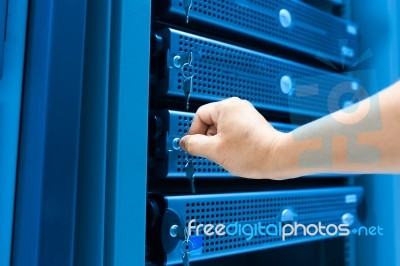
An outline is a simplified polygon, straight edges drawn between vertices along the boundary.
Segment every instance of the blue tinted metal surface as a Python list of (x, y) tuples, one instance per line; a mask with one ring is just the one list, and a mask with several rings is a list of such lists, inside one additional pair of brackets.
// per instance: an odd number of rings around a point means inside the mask
[[(261, 40), (271, 42), (315, 56), (319, 56), (338, 63), (350, 64), (356, 60), (358, 51), (357, 46), (357, 25), (333, 16), (296, 0), (287, 1), (283, 0), (228, 0), (224, 1), (214, 0), (205, 2), (196, 0), (192, 1), (192, 6), (189, 13), (189, 25), (200, 23), (212, 27), (217, 27)], [(185, 22), (185, 11), (182, 5), (182, 0), (171, 0), (167, 13), (168, 18)]]
[(174, 58), (178, 57), (191, 57), (192, 85), (191, 100), (215, 101), (234, 96), (249, 100), (258, 108), (288, 112), (292, 114), (299, 114), (315, 116), (322, 116), (342, 108), (346, 101), (353, 101), (359, 98), (359, 88), (355, 79), (310, 67), (301, 64), (276, 57), (194, 35), (170, 29), (168, 29), (160, 33), (166, 40), (169, 51), (167, 55), (166, 78), (160, 82), (157, 91), (160, 96), (179, 97), (184, 98), (184, 86), (187, 85), (188, 75), (186, 70), (190, 67), (179, 66)]
[[(199, 177), (204, 178), (231, 177), (233, 176), (216, 164), (204, 158), (192, 156), (177, 148), (176, 143), (174, 143), (174, 139), (180, 138), (186, 134), (187, 134), (194, 116), (195, 115), (192, 113), (165, 110), (157, 112), (157, 116), (162, 119), (161, 123), (163, 124), (163, 133), (156, 144), (160, 148), (161, 152), (160, 156), (162, 160), (156, 160), (160, 163), (156, 166), (157, 176), (164, 178), (171, 178), (182, 177), (186, 178), (185, 170), (184, 168), (189, 158), (194, 162), (194, 168), (195, 172), (194, 177), (199, 178)], [(288, 132), (294, 129), (297, 126), (279, 123), (271, 123), (278, 130), (284, 132)]]
[(0, 80), (2, 77), (3, 72), (4, 50), (4, 45), (6, 28), (6, 24), (7, 6), (7, 0), (0, 0)]
[(106, 177), (106, 152), (109, 72), (111, 9), (111, 0), (88, 0), (85, 41), (85, 56), (82, 98), (82, 105), (80, 131), (78, 182), (74, 255), (74, 266), (104, 265), (104, 240)]
[[(352, 4), (354, 20), (361, 25), (360, 29), (360, 33), (363, 37), (360, 43), (360, 51), (363, 52), (369, 49), (372, 53), (372, 57), (365, 61), (359, 68), (370, 70), (370, 75), (369, 84), (371, 93), (375, 93), (400, 79), (400, 0), (389, 0), (385, 1), (377, 0), (364, 1), (360, 0), (353, 0)], [(400, 210), (399, 206), (400, 198), (400, 175), (374, 175), (358, 179), (357, 183), (364, 186), (366, 191), (365, 204), (367, 206), (365, 210), (365, 225), (381, 225), (384, 229), (384, 236), (377, 238), (360, 238), (356, 239), (357, 254), (356, 255), (357, 265), (362, 266), (370, 266), (381, 265), (396, 266), (400, 265)], [(373, 81), (376, 80), (376, 87)]]
[(147, 127), (148, 117), (150, 38), (150, 1), (117, 0), (112, 2), (111, 44), (110, 63), (109, 111), (108, 116), (107, 149), (106, 211), (105, 236), (105, 265), (144, 265), (145, 252), (146, 192), (147, 166), (147, 140), (148, 132)]
[[(10, 265), (10, 260), (12, 240), (15, 192), (15, 188), (17, 169), (18, 146), (19, 136), (20, 117), (24, 62), (27, 8), (28, 4), (26, 0), (14, 0), (9, 2), (7, 10), (6, 11), (5, 1), (0, 1), (0, 65), (4, 62), (3, 75), (0, 74), (0, 265)], [(1, 59), (3, 54), (2, 47), (5, 33), (1, 28), (1, 24), (7, 11), (8, 11), (7, 32), (7, 40), (4, 44), (4, 60)]]
[[(357, 206), (362, 199), (363, 191), (362, 187), (346, 187), (344, 188), (335, 188), (262, 192), (199, 195), (179, 196), (165, 196), (167, 209), (177, 214), (181, 221), (181, 225), (188, 227), (189, 220), (196, 219), (196, 224), (211, 224), (216, 225), (221, 223), (226, 225), (237, 222), (241, 224), (254, 224), (260, 222), (264, 224), (277, 223), (283, 220), (283, 210), (290, 210), (294, 215), (293, 221), (307, 225), (321, 223), (322, 225), (333, 224), (338, 225), (343, 223), (342, 218), (343, 214), (352, 214), (356, 222), (348, 227), (352, 228), (359, 225), (357, 215)], [(322, 239), (330, 236), (304, 236), (301, 232), (296, 236), (292, 236), (282, 242), (282, 236), (268, 236), (256, 235), (250, 240), (246, 240), (246, 236), (242, 235), (207, 236), (203, 235), (203, 246), (201, 252), (194, 252), (190, 257), (191, 261), (206, 259), (263, 249)], [(182, 255), (179, 242), (175, 248), (167, 254), (167, 264), (180, 263)]]
[(80, 113), (83, 77), (83, 60), (86, 1), (78, 0), (32, 0), (29, 6), (29, 14), (26, 69), (25, 76), (21, 135), (16, 204), (15, 224), (12, 259), (15, 266), (38, 265), (73, 265), (73, 246), (75, 226), (75, 208), (78, 156)]

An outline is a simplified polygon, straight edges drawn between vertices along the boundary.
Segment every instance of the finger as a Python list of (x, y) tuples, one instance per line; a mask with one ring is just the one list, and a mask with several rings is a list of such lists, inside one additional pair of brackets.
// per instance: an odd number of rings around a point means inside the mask
[(217, 130), (216, 126), (212, 125), (213, 126), (209, 126), (205, 135), (209, 136), (213, 136), (217, 134), (218, 131)]
[(196, 113), (193, 121), (188, 133), (189, 135), (200, 134), (204, 135), (206, 134), (209, 127), (214, 125), (216, 128), (217, 124), (218, 117), (219, 111), (219, 102), (214, 102), (202, 106), (198, 109)]
[(195, 134), (197, 135), (187, 135), (181, 138), (180, 143), (180, 147), (185, 151), (192, 155), (197, 156), (209, 158), (209, 159), (215, 157), (215, 155), (213, 152), (217, 146), (218, 139), (217, 136), (207, 136), (199, 134)]

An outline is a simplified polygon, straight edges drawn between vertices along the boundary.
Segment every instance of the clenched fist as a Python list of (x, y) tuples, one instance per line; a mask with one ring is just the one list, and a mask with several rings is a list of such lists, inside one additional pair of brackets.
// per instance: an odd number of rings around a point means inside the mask
[(199, 108), (196, 114), (188, 134), (181, 139), (180, 144), (182, 149), (195, 156), (204, 157), (215, 162), (234, 175), (247, 178), (272, 178), (276, 179), (280, 178), (277, 172), (279, 167), (279, 163), (275, 151), (285, 133), (280, 132), (273, 128), (265, 119), (248, 101), (237, 98), (230, 98), (225, 100), (204, 105)]

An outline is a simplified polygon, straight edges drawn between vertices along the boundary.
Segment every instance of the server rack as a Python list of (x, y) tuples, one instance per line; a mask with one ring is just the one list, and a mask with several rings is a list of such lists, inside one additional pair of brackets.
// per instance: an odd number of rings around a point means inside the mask
[[(76, 239), (80, 244), (74, 243), (77, 252), (69, 252), (66, 265), (72, 265), (72, 259), (75, 265), (119, 265), (123, 263), (135, 265), (151, 264), (149, 257), (149, 248), (144, 249), (145, 207), (145, 184), (147, 179), (151, 183), (154, 178), (146, 173), (147, 146), (145, 141), (149, 136), (146, 127), (138, 131), (136, 125), (146, 125), (149, 111), (147, 90), (149, 79), (148, 62), (150, 46), (150, 1), (106, 0), (88, 0), (87, 5), (91, 20), (86, 26), (88, 30), (84, 37), (93, 58), (85, 60), (85, 78), (90, 73), (87, 83), (92, 85), (93, 90), (84, 89), (83, 102), (91, 103), (91, 108), (81, 111), (85, 116), (80, 128), (87, 132), (81, 137), (82, 151), (96, 159), (92, 161), (80, 159), (79, 183), (76, 203), (80, 210), (76, 214)], [(346, 243), (346, 252), (342, 250), (343, 244), (341, 237), (332, 241), (317, 241), (282, 248), (267, 250), (260, 253), (250, 253), (246, 256), (228, 256), (214, 260), (207, 260), (207, 265), (258, 263), (256, 259), (268, 260), (273, 264), (293, 264), (293, 258), (300, 264), (310, 264), (309, 259), (297, 255), (301, 253), (311, 255), (327, 265), (339, 265), (343, 263), (343, 258), (347, 255), (347, 265), (354, 265), (355, 255), (360, 265), (368, 265), (378, 261), (382, 264), (389, 265), (395, 263), (392, 259), (396, 249), (396, 235), (398, 231), (377, 240), (363, 241), (357, 243), (357, 253), (353, 243)], [(376, 178), (368, 177), (359, 181), (367, 194), (367, 209), (380, 210), (368, 212), (366, 222), (382, 223), (393, 230), (396, 221), (398, 196), (394, 195), (397, 177)], [(395, 68), (385, 71), (393, 58), (391, 52), (397, 50), (390, 44), (394, 37), (384, 36), (380, 38), (364, 32), (362, 52), (365, 48), (393, 47), (389, 49), (374, 49), (376, 55), (371, 64), (376, 70), (378, 78), (378, 87), (382, 88), (395, 80), (398, 75)], [(365, 1), (342, 1), (349, 7), (354, 7), (354, 11), (347, 9), (361, 26), (357, 32), (362, 32), (364, 27), (370, 23), (372, 13), (389, 24), (398, 15), (391, 2), (371, 1), (366, 5)], [(284, 189), (308, 186), (327, 186), (325, 180), (318, 179), (312, 182), (285, 183)], [(183, 109), (184, 101), (166, 101), (159, 106), (166, 110), (173, 104), (175, 110)], [(55, 240), (52, 244), (52, 250), (56, 252), (65, 252), (65, 242)], [(180, 194), (191, 195), (188, 183), (168, 182), (182, 187)], [(48, 246), (43, 240), (31, 254), (46, 253)], [(29, 248), (20, 250), (14, 246), (13, 253), (14, 258), (24, 258)], [(276, 187), (267, 181), (263, 187), (257, 182), (258, 190), (270, 191)], [(346, 183), (336, 179), (327, 183), (337, 186), (342, 186)], [(31, 8), (40, 3), (49, 5), (51, 1), (31, 1)], [(101, 86), (104, 102), (96, 100)], [(111, 165), (111, 170), (105, 170), (102, 160)], [(207, 183), (207, 187), (219, 190), (215, 183)], [(179, 30), (183, 29), (185, 18), (181, 16)], [(62, 233), (63, 227), (53, 228), (55, 233)], [(106, 80), (98, 79), (100, 71), (104, 74)], [(49, 201), (57, 197), (56, 193), (48, 196)], [(92, 126), (104, 133), (100, 137)], [(225, 36), (220, 41), (234, 42)], [(191, 113), (197, 107), (191, 101)], [(44, 191), (52, 190), (50, 186), (43, 186)], [(245, 38), (234, 41), (237, 46)], [(74, 109), (73, 106), (63, 110), (67, 112)], [(200, 34), (198, 25), (194, 34)], [(232, 185), (231, 189), (241, 190), (236, 186)], [(30, 211), (20, 209), (19, 214)], [(32, 199), (40, 198), (39, 192)], [(29, 263), (39, 265), (37, 260)], [(205, 31), (210, 32), (208, 28), (201, 27)], [(153, 7), (157, 8), (157, 3), (153, 2)], [(155, 187), (150, 184), (150, 192)], [(395, 26), (390, 32), (396, 32)], [(148, 201), (149, 207), (154, 202)], [(299, 54), (300, 61), (305, 62)], [(201, 190), (203, 194), (210, 191)], [(62, 36), (57, 34), (56, 40)], [(153, 164), (150, 157), (148, 163)], [(16, 203), (21, 200), (17, 196)], [(47, 227), (41, 226), (45, 232)], [(32, 44), (28, 41), (27, 48)], [(163, 195), (169, 194), (162, 190)], [(96, 18), (102, 18), (101, 23)], [(97, 149), (100, 144), (103, 148)]]
[[(259, 222), (266, 217), (269, 222), (280, 222), (285, 211), (292, 217), (284, 222), (293, 222), (298, 202), (304, 202), (303, 208), (310, 211), (314, 208), (335, 209), (338, 213), (310, 214), (317, 220), (336, 224), (349, 222), (340, 218), (350, 213), (352, 222), (358, 220), (357, 204), (346, 211), (345, 190), (362, 202), (363, 188), (347, 186), (352, 177), (335, 175), (324, 180), (318, 179), (304, 183), (289, 184), (283, 188), (273, 184), (269, 187), (253, 185), (251, 180), (243, 181), (241, 188), (233, 185), (236, 179), (218, 165), (203, 158), (194, 157), (179, 149), (179, 139), (188, 132), (196, 108), (202, 104), (234, 96), (249, 100), (279, 130), (287, 132), (292, 130), (304, 121), (315, 119), (357, 102), (366, 96), (360, 88), (360, 81), (347, 73), (336, 73), (340, 66), (351, 66), (357, 56), (358, 26), (300, 1), (153, 1), (150, 70), (150, 99), (148, 165), (148, 216), (146, 236), (147, 264), (170, 265), (199, 263), (222, 256), (228, 260), (230, 255), (298, 243), (293, 248), (300, 247), (300, 243), (315, 240), (319, 246), (326, 242), (317, 237), (294, 239), (285, 243), (279, 239), (253, 242), (234, 238), (235, 243), (218, 236), (210, 238), (203, 234), (194, 238), (186, 238), (174, 231), (189, 227), (190, 218), (197, 218), (201, 224), (211, 223), (215, 226), (219, 223), (232, 222), (241, 225), (247, 221)], [(277, 200), (272, 204), (273, 215), (262, 216), (270, 211), (267, 203), (257, 211), (259, 196), (264, 200)], [(304, 192), (317, 201), (314, 204), (301, 198)], [(224, 203), (233, 216), (226, 217), (225, 207), (211, 205)], [(345, 239), (337, 243), (337, 249), (346, 250)], [(332, 69), (325, 68), (318, 61), (331, 62)], [(242, 214), (259, 213), (246, 221)], [(328, 200), (329, 196), (343, 199), (338, 201), (345, 205)], [(221, 178), (225, 180), (223, 190), (217, 187)], [(319, 265), (316, 261), (310, 260), (310, 265)], [(235, 212), (236, 208), (244, 208), (243, 212)], [(339, 43), (339, 38), (348, 39)], [(248, 206), (241, 205), (248, 200)], [(343, 264), (346, 258), (342, 255)]]

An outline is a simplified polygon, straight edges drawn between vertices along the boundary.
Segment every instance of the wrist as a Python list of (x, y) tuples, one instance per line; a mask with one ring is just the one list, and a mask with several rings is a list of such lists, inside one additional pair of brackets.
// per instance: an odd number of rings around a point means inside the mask
[(270, 150), (270, 155), (266, 162), (267, 168), (266, 176), (273, 179), (280, 180), (298, 177), (309, 174), (307, 169), (299, 167), (299, 159), (301, 152), (302, 147), (296, 143), (292, 133), (285, 133), (279, 132)]

